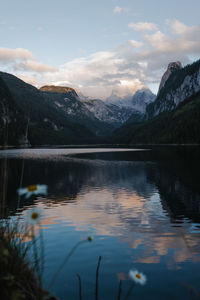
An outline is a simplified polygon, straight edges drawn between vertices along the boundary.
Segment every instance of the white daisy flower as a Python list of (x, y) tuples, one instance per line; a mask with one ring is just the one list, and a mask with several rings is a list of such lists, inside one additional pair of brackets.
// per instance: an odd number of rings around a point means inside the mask
[(145, 284), (147, 280), (146, 276), (142, 273), (140, 273), (136, 270), (130, 270), (129, 272), (129, 276), (135, 283), (139, 283), (139, 284), (143, 285)]
[(26, 218), (29, 224), (34, 225), (38, 224), (40, 222), (42, 214), (42, 211), (38, 208), (34, 208), (32, 209), (27, 211)]
[(19, 188), (17, 191), (20, 197), (21, 196), (25, 195), (26, 200), (27, 199), (33, 195), (39, 195), (37, 194), (43, 195), (47, 195), (47, 191), (48, 187), (47, 185), (41, 185), (37, 184), (39, 185), (31, 185), (25, 188)]

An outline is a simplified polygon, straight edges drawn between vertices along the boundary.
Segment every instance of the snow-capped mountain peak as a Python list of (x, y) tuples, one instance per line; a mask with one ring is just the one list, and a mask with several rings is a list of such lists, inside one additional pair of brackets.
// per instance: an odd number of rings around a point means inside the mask
[(133, 95), (131, 103), (132, 104), (132, 108), (134, 108), (134, 110), (139, 112), (141, 113), (145, 113), (146, 109), (146, 106), (155, 100), (156, 96), (152, 93), (150, 89), (146, 88), (144, 88), (139, 90)]
[(129, 101), (130, 103), (132, 96), (131, 94), (128, 94), (123, 97), (120, 96), (116, 93), (118, 92), (112, 91), (111, 95), (107, 98), (105, 99), (105, 103), (108, 104), (113, 104), (119, 106), (119, 107), (130, 106), (130, 105)]
[(146, 113), (145, 112), (146, 105), (154, 101), (156, 96), (151, 92), (151, 90), (145, 87), (141, 89), (136, 91), (137, 92), (133, 95), (129, 94), (122, 98), (121, 98), (114, 93), (112, 93), (110, 97), (108, 97), (105, 101), (106, 104), (112, 104), (116, 105), (120, 107), (127, 107), (140, 112), (142, 113)]

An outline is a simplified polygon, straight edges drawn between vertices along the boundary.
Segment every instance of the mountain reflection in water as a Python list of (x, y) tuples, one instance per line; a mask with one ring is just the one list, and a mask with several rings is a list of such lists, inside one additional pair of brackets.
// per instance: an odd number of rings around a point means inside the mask
[[(198, 183), (199, 173), (199, 148), (179, 147), (157, 147), (149, 151), (110, 153), (79, 154), (70, 157), (63, 155), (54, 159), (50, 158), (34, 159), (13, 157), (7, 160), (7, 176), (8, 180), (7, 197), (7, 205), (11, 215), (21, 214), (22, 221), (27, 209), (33, 206), (37, 206), (43, 209), (42, 228), (46, 234), (47, 260), (46, 282), (49, 274), (53, 274), (56, 264), (52, 261), (56, 256), (61, 259), (77, 239), (91, 234), (95, 236), (93, 245), (85, 246), (81, 253), (81, 257), (74, 256), (68, 270), (72, 274), (81, 270), (85, 275), (88, 286), (85, 296), (88, 300), (91, 292), (91, 282), (94, 278), (94, 274), (98, 255), (104, 256), (102, 271), (105, 277), (102, 281), (102, 299), (116, 299), (113, 295), (117, 293), (117, 279), (121, 278), (128, 284), (127, 274), (130, 268), (138, 268), (148, 275), (148, 284), (142, 289), (135, 289), (135, 295), (141, 299), (155, 299), (169, 299), (173, 297), (181, 299), (188, 299), (187, 289), (182, 286), (184, 282), (198, 288), (200, 279), (196, 271), (200, 266), (200, 188)], [(49, 188), (48, 198), (39, 197), (18, 201), (16, 191), (20, 184), (23, 165), (23, 187), (34, 183), (47, 184)], [(65, 290), (69, 292), (71, 299), (76, 299), (76, 293), (72, 287), (76, 284), (66, 271), (62, 271), (67, 276), (66, 283), (61, 277), (61, 281), (54, 289), (60, 299), (64, 299)], [(3, 170), (6, 160), (2, 158), (0, 162)], [(3, 172), (1, 172), (1, 182), (3, 182)], [(171, 289), (166, 289), (169, 284)]]

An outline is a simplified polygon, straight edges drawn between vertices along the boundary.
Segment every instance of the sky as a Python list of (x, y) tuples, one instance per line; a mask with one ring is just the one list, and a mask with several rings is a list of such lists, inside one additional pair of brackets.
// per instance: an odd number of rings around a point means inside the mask
[(1, 2), (0, 17), (0, 70), (13, 74), (25, 81), (38, 87), (52, 84), (72, 87), (91, 98), (99, 98), (103, 99), (114, 93), (121, 97), (134, 92), (143, 87), (148, 87), (156, 94), (161, 77), (170, 62), (181, 61), (183, 66), (200, 58), (200, 21), (199, 17), (200, 5), (199, 0), (117, 0), (56, 0), (36, 0), (32, 1), (22, 0), (7, 0)]

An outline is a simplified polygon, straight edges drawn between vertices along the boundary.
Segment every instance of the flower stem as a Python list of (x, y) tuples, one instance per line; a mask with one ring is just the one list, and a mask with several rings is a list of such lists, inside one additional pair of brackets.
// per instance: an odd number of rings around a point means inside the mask
[(44, 270), (45, 260), (44, 249), (44, 245), (43, 232), (41, 226), (41, 224), (39, 224), (40, 230), (40, 253), (41, 267), (41, 271), (40, 278), (42, 281)]
[(79, 274), (77, 274), (78, 279), (79, 283), (79, 299), (82, 300), (82, 291), (81, 278)]
[(100, 256), (99, 255), (98, 266), (97, 264), (96, 275), (96, 284), (95, 297), (96, 295), (95, 299), (98, 300), (98, 284), (99, 270), (102, 257)]
[(37, 249), (36, 240), (34, 228), (34, 226), (32, 226), (32, 243), (33, 247), (34, 261), (34, 267), (36, 271), (38, 278), (39, 285), (38, 288), (37, 293), (38, 298), (40, 298), (41, 283), (41, 279), (39, 267), (39, 261)]
[(50, 289), (54, 283), (57, 277), (63, 268), (64, 266), (72, 255), (77, 248), (83, 243), (87, 241), (88, 240), (84, 240), (80, 241), (74, 246), (66, 257), (63, 261), (54, 275), (48, 287), (48, 289)]
[(124, 300), (128, 300), (129, 296), (130, 296), (133, 289), (135, 285), (135, 283), (133, 282), (128, 291), (124, 299)]
[(116, 299), (120, 300), (121, 296), (121, 292), (122, 280), (120, 280), (119, 285), (118, 294), (118, 298)]

